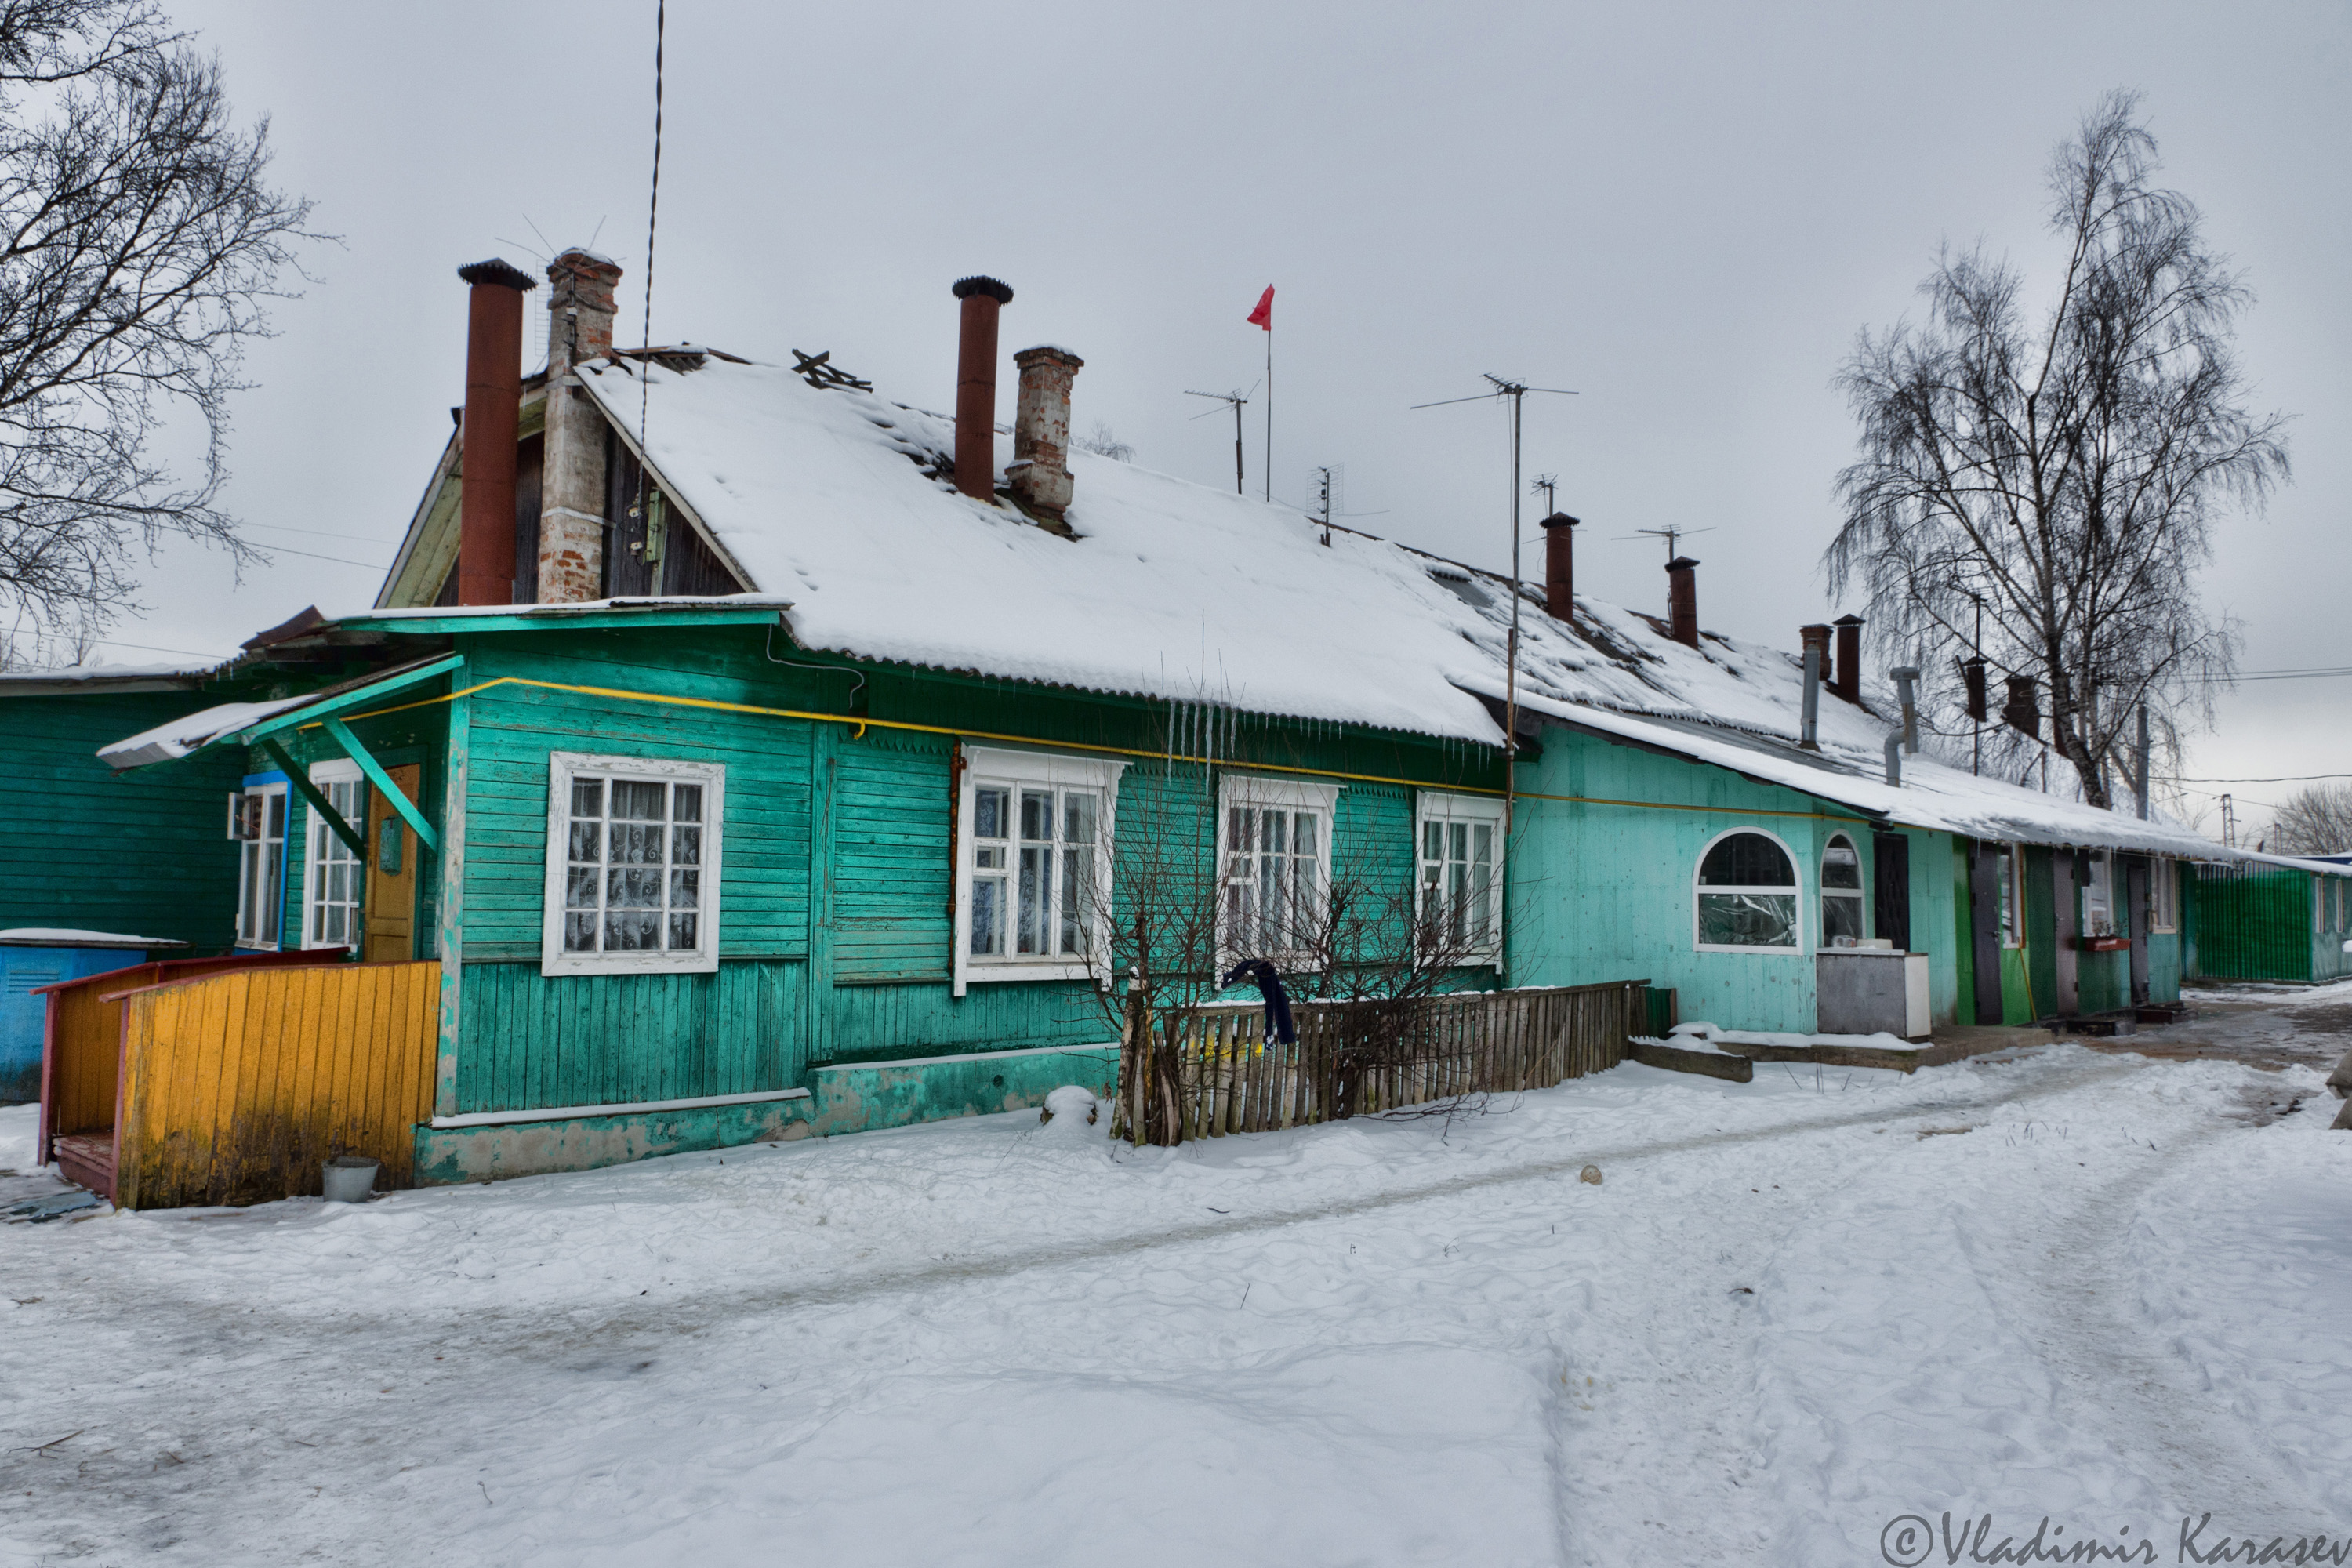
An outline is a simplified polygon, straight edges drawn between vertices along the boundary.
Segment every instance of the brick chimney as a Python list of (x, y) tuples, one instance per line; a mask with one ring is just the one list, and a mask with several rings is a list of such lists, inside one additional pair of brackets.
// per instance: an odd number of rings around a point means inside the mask
[(537, 584), (540, 603), (581, 603), (601, 596), (606, 497), (605, 422), (572, 368), (612, 349), (619, 265), (575, 247), (561, 253), (546, 269), (551, 283), (548, 381)]
[(494, 258), (458, 268), (458, 277), (469, 286), (467, 388), (461, 428), (460, 532), (457, 603), (464, 605), (509, 604), (514, 593), (517, 440), (520, 396), (522, 293), (536, 287), (536, 280), (504, 261)]
[(1666, 563), (1665, 569), (1669, 576), (1669, 629), (1673, 639), (1693, 648), (1698, 647), (1699, 628), (1696, 593), (1695, 570), (1700, 562), (1686, 556), (1677, 556)]
[(1000, 308), (1014, 297), (1010, 286), (987, 276), (971, 276), (954, 283), (952, 292), (961, 301), (954, 464), (957, 488), (967, 496), (993, 503), (994, 401)]
[(1552, 616), (1564, 622), (1573, 619), (1573, 553), (1572, 531), (1580, 520), (1558, 510), (1542, 521), (1546, 548), (1546, 608)]
[(1072, 383), (1085, 362), (1077, 356), (1055, 346), (1039, 346), (1019, 351), (1013, 357), (1020, 373), (1014, 423), (1014, 463), (1008, 474), (1013, 494), (1031, 510), (1060, 521), (1071, 501), (1075, 482), (1067, 466)]
[(1851, 703), (1860, 704), (1859, 684), (1862, 666), (1861, 634), (1864, 622), (1862, 617), (1849, 614), (1833, 622), (1837, 641), (1833, 672), (1828, 683), (1833, 693)]

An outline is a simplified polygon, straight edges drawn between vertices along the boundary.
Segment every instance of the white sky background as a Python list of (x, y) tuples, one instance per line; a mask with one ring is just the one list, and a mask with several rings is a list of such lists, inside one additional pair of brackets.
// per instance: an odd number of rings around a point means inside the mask
[[(1616, 537), (1668, 523), (1693, 529), (1704, 625), (1795, 648), (1799, 624), (1836, 615), (1817, 568), (1853, 426), (1830, 378), (1858, 330), (1909, 312), (1938, 244), (1979, 238), (2041, 267), (2045, 159), (2105, 89), (2139, 88), (2168, 167), (2258, 294), (2241, 341), (2260, 405), (2293, 412), (2296, 482), (2260, 518), (2225, 526), (2209, 592), (2245, 624), (2248, 670), (2352, 664), (2345, 616), (2352, 316), (2343, 282), (2352, 205), (2339, 164), (2352, 140), (2352, 14), (2340, 6), (1818, 6), (1795, 18), (1748, 7), (1175, 6), (772, 5), (673, 0), (654, 334), (771, 360), (824, 349), (888, 396), (951, 409), (959, 276), (986, 270), (1010, 281), (999, 409), (1010, 417), (1013, 350), (1051, 341), (1083, 354), (1073, 425), (1108, 420), (1145, 465), (1211, 483), (1231, 482), (1231, 418), (1183, 390), (1246, 387), (1262, 376), (1263, 336), (1242, 318), (1276, 284), (1275, 496), (1305, 505), (1314, 464), (1341, 465), (1355, 524), (1487, 565), (1506, 564), (1508, 501), (1504, 416), (1485, 405), (1407, 413), (1408, 405), (1478, 391), (1483, 370), (1582, 393), (1528, 401), (1528, 471), (1556, 471), (1579, 530), (1580, 591), (1663, 612), (1662, 543)], [(174, 547), (149, 573), (149, 613), (111, 634), (121, 641), (215, 655), (313, 601), (331, 613), (369, 603), (463, 398), (464, 262), (595, 240), (625, 266), (621, 341), (636, 342), (643, 296), (653, 3), (356, 7), (178, 1), (173, 14), (220, 52), (239, 109), (273, 116), (279, 180), (318, 200), (315, 281), (250, 357), (227, 497), (260, 544), (365, 563), (354, 567), (285, 552), (239, 586), (217, 554)], [(2188, 772), (2252, 777), (2352, 771), (2352, 678), (2251, 683), (2225, 698)], [(2289, 793), (2277, 783), (2241, 788), (2242, 818)], [(1249, 410), (1250, 489), (1261, 487), (1261, 405)], [(543, 291), (532, 296), (528, 358), (543, 354)]]

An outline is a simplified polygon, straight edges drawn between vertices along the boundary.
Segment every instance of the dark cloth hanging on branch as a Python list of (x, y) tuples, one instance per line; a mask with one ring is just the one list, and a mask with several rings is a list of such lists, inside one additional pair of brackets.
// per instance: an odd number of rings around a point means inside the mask
[(1231, 987), (1244, 977), (1250, 979), (1264, 998), (1266, 1022), (1265, 1037), (1267, 1043), (1296, 1044), (1297, 1036), (1287, 996), (1276, 966), (1268, 961), (1257, 960), (1240, 963), (1222, 978), (1221, 987)]

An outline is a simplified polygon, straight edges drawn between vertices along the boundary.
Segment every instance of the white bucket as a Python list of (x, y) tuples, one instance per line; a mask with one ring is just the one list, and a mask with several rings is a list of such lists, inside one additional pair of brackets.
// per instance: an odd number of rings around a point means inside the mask
[(371, 1194), (381, 1163), (374, 1159), (357, 1156), (342, 1156), (325, 1161), (322, 1167), (322, 1184), (324, 1197), (329, 1202), (357, 1203), (365, 1201)]

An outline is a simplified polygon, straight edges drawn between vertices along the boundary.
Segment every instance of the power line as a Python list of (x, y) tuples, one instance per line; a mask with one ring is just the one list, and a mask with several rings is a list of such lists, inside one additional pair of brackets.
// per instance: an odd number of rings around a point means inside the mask
[(2246, 783), (2313, 782), (2343, 778), (2352, 778), (2352, 773), (2333, 773), (2315, 775), (2293, 775), (2264, 777), (2233, 778), (2208, 777), (2174, 777), (2166, 782), (2177, 784), (2205, 783)]
[(2230, 677), (2199, 678), (2199, 684), (2233, 684), (2240, 681), (2290, 679), (2352, 676), (2352, 666), (2344, 667), (2242, 672)]

